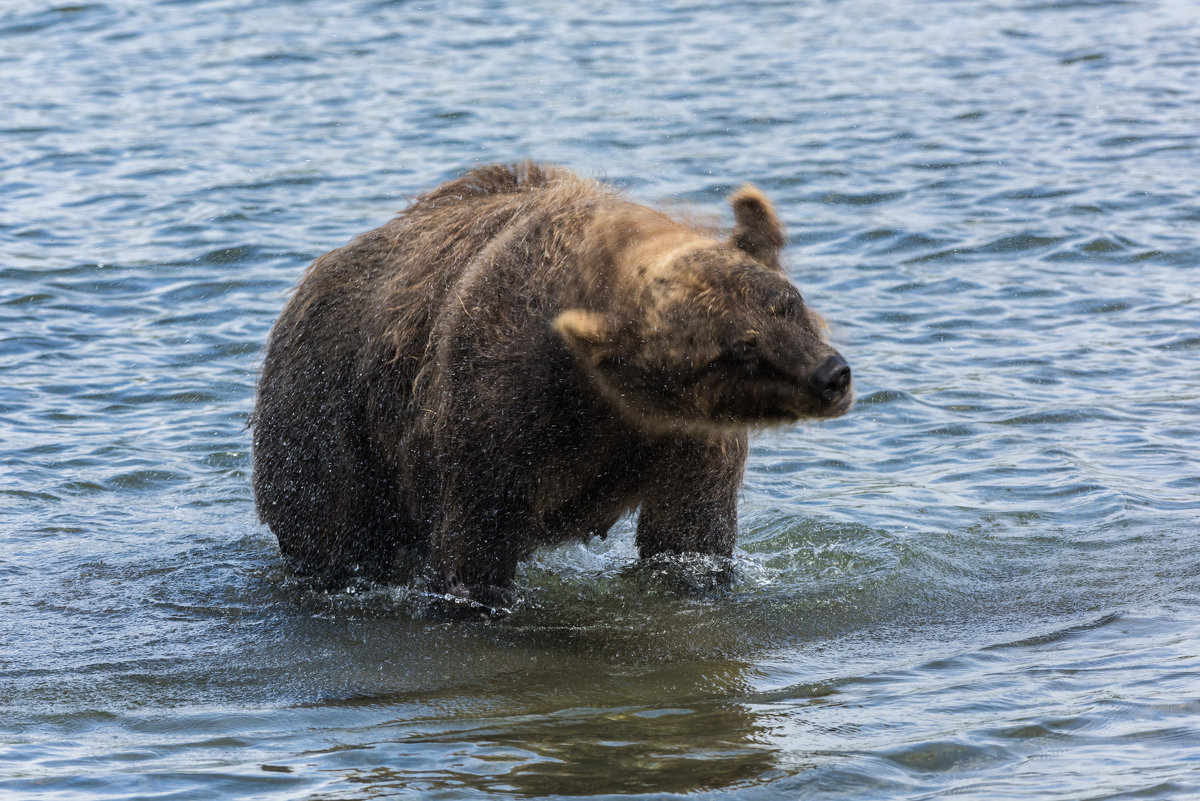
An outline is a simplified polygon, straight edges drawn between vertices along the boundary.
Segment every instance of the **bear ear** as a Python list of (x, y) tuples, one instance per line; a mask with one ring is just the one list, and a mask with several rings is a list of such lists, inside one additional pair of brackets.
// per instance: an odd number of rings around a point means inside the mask
[(769, 265), (779, 268), (779, 253), (785, 241), (784, 231), (772, 205), (758, 188), (751, 185), (745, 185), (728, 198), (734, 212), (735, 224), (731, 239), (734, 246)]
[(569, 309), (562, 312), (555, 318), (553, 326), (573, 351), (588, 354), (597, 363), (616, 353), (618, 336), (618, 327), (613, 318), (607, 315), (582, 309)]

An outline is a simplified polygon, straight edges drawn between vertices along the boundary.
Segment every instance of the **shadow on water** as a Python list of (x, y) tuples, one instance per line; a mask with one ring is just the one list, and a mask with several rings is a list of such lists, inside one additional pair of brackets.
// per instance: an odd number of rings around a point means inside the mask
[[(436, 789), (469, 788), (513, 793), (521, 796), (570, 795), (604, 792), (683, 792), (730, 787), (753, 781), (771, 769), (773, 756), (756, 716), (741, 700), (748, 691), (744, 663), (695, 661), (633, 670), (566, 659), (541, 651), (535, 658), (548, 664), (504, 678), (521, 681), (520, 689), (507, 685), (512, 695), (496, 692), (499, 677), (477, 687), (459, 687), (449, 697), (424, 693), (409, 696), (394, 694), (342, 702), (340, 706), (381, 706), (393, 716), (411, 709), (418, 714), (376, 726), (368, 756), (331, 750), (317, 757), (322, 767), (341, 770), (349, 781), (382, 788)], [(453, 708), (474, 694), (480, 695), (480, 707)], [(422, 763), (415, 785), (412, 764)]]

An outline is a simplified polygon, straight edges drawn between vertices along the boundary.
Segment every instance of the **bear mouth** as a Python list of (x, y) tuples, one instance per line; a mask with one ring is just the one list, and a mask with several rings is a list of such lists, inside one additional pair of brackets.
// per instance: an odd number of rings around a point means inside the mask
[(854, 396), (853, 391), (849, 389), (838, 397), (828, 401), (822, 401), (822, 406), (816, 416), (821, 419), (830, 419), (842, 416), (850, 410), (854, 402)]

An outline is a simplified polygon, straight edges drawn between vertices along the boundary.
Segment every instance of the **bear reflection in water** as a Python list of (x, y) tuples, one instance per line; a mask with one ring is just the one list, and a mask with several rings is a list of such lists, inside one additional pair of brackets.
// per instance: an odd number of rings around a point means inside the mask
[(554, 167), (529, 164), (480, 167), (423, 195), (391, 221), (312, 263), (270, 334), (254, 412), (253, 480), (258, 510), (294, 570), (330, 587), (357, 577), (383, 578), (401, 551), (422, 563), (433, 592), (451, 604), (499, 608), (509, 603), (517, 563), (539, 547), (604, 535), (622, 515), (638, 509), (636, 543), (641, 557), (690, 553), (730, 557), (736, 537), (736, 499), (743, 477), (749, 429), (845, 414), (852, 402), (850, 368), (825, 339), (823, 325), (780, 266), (784, 233), (771, 205), (757, 189), (746, 186), (730, 197), (736, 226), (726, 239), (627, 200), (613, 189)]

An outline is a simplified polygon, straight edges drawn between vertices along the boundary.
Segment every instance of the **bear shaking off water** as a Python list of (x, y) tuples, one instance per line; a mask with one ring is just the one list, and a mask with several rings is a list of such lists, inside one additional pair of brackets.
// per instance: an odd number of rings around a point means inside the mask
[(539, 547), (603, 536), (623, 514), (638, 509), (636, 544), (642, 557), (689, 552), (730, 557), (736, 536), (736, 501), (744, 470), (748, 429), (842, 415), (852, 403), (850, 370), (781, 268), (782, 227), (760, 191), (747, 186), (730, 197), (736, 227), (724, 241), (622, 197), (613, 190), (558, 168), (528, 164), (481, 167), (420, 197), (391, 222), (314, 261), (271, 331), (254, 411), (253, 480), (258, 510), (293, 569), (332, 587), (354, 576), (382, 579), (401, 549), (420, 557), (435, 592), (496, 607), (507, 602), (518, 562)]

